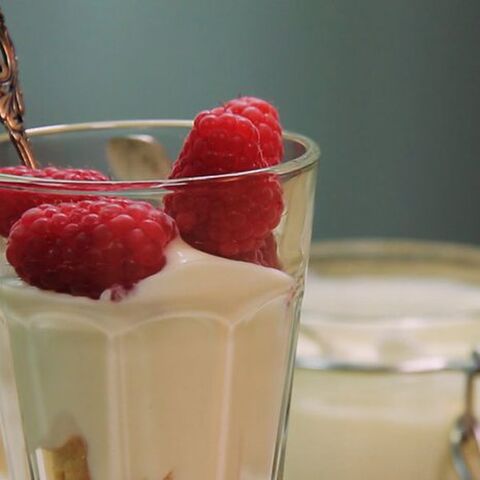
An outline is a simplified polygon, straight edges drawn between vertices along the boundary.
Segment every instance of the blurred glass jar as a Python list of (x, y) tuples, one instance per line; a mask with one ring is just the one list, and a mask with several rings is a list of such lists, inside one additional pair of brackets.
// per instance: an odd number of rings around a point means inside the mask
[(308, 480), (352, 480), (356, 479), (383, 480), (451, 480), (480, 478), (461, 471), (462, 462), (470, 463), (469, 452), (463, 450), (454, 467), (451, 439), (455, 423), (465, 410), (465, 371), (471, 367), (471, 352), (480, 342), (480, 248), (437, 243), (385, 241), (324, 242), (313, 246), (298, 348), (287, 450), (286, 478)]

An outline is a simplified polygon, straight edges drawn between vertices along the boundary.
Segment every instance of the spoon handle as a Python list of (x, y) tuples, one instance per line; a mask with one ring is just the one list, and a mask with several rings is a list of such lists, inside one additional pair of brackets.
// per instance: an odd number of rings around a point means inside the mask
[(23, 121), (24, 107), (22, 93), (19, 85), (17, 61), (14, 46), (7, 29), (3, 13), (0, 8), (0, 120), (4, 125), (24, 165), (30, 168), (36, 168), (37, 166), (31, 145), (26, 134)]
[(462, 480), (476, 480), (480, 479), (480, 426), (475, 411), (475, 401), (476, 393), (475, 382), (480, 373), (480, 348), (475, 348), (472, 354), (472, 361), (471, 365), (465, 372), (467, 376), (466, 380), (464, 412), (457, 420), (453, 427), (450, 438), (453, 464), (458, 478)]

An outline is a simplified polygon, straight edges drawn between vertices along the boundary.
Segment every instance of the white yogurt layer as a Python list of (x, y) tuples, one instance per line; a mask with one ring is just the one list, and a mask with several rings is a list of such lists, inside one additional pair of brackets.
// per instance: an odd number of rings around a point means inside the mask
[(0, 277), (12, 275), (14, 275), (14, 271), (10, 264), (7, 262), (5, 254), (6, 246), (6, 240), (5, 238), (0, 236)]
[[(420, 375), (373, 375), (359, 373), (331, 372), (296, 369), (287, 454), (286, 479), (316, 480), (320, 478), (340, 480), (364, 479), (375, 480), (457, 480), (452, 470), (449, 446), (449, 434), (454, 422), (463, 409), (464, 378), (462, 373), (435, 373)], [(320, 278), (311, 274), (307, 282), (301, 333), (297, 353), (300, 358), (317, 357), (356, 363), (362, 362), (395, 364), (399, 362), (437, 358), (466, 359), (474, 346), (480, 343), (480, 287), (446, 278), (369, 277), (335, 278)]]
[[(24, 454), (24, 449), (22, 439), (22, 433), (18, 426), (21, 420), (16, 393), (16, 390), (10, 351), (10, 346), (5, 321), (0, 309), (0, 409), (2, 434), (0, 438), (0, 479), (13, 478), (27, 478), (28, 474), (28, 468), (25, 463)], [(14, 270), (7, 261), (5, 256), (6, 244), (6, 239), (0, 236), (0, 277), (11, 276), (15, 274)], [(6, 430), (10, 432), (8, 439), (9, 444), (8, 461), (8, 469), (7, 466), (7, 454), (4, 441), (6, 434)]]
[(134, 291), (121, 301), (96, 300), (42, 291), (13, 278), (3, 281), (4, 310), (9, 326), (19, 393), (30, 452), (59, 447), (74, 435), (82, 435), (88, 446), (88, 460), (92, 480), (163, 480), (170, 472), (174, 480), (197, 480), (270, 479), (287, 365), (288, 349), (294, 317), (292, 301), (294, 279), (278, 270), (212, 256), (198, 251), (177, 239), (166, 248), (167, 264), (161, 272), (140, 282)]

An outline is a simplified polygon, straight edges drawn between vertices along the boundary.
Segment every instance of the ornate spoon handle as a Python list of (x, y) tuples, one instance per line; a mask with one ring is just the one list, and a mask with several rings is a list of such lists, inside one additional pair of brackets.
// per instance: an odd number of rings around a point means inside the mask
[(24, 165), (30, 168), (36, 168), (37, 164), (34, 157), (33, 151), (26, 134), (23, 121), (24, 107), (22, 93), (19, 85), (17, 60), (13, 43), (7, 29), (3, 13), (0, 8), (0, 119), (3, 123)]

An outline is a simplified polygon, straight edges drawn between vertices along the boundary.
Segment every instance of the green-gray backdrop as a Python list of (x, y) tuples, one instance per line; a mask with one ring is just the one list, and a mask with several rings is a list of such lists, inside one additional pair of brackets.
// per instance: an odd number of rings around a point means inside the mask
[(480, 242), (480, 0), (52, 0), (6, 0), (1, 2), (17, 45), (28, 109), (28, 125), (90, 120), (157, 117), (191, 117), (197, 111), (241, 93), (257, 95), (273, 100), (280, 108), (285, 127), (313, 136), (321, 145), (323, 153), (319, 177), (315, 230), (316, 238), (367, 236), (397, 236)]

